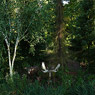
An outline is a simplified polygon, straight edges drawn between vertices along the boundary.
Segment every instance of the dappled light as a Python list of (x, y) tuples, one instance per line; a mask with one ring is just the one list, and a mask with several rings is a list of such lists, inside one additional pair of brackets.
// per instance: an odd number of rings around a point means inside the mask
[(95, 0), (0, 0), (0, 95), (95, 95)]

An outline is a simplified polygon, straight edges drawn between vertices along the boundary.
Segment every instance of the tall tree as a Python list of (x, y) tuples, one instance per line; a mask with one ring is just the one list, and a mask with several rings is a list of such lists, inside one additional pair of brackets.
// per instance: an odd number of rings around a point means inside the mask
[[(10, 1), (2, 1), (0, 4), (2, 5), (0, 6), (2, 10), (0, 14), (1, 14), (0, 17), (1, 22), (0, 25), (0, 35), (3, 35), (3, 39), (5, 40), (8, 52), (9, 65), (10, 75), (12, 78), (13, 74), (14, 64), (16, 56), (17, 50), (18, 45), (23, 38), (24, 40), (22, 41), (27, 41), (29, 43), (30, 47), (30, 52), (32, 52), (36, 49), (34, 49), (37, 43), (41, 43), (43, 39), (43, 43), (44, 42), (50, 41), (48, 42), (50, 43), (51, 38), (53, 29), (54, 25), (52, 24), (56, 23), (54, 21), (55, 17), (54, 10), (54, 5), (53, 1), (49, 0), (51, 1), (46, 0), (45, 2), (44, 0), (42, 1), (36, 0), (38, 1), (32, 0), (34, 1), (28, 0), (20, 0), (22, 1), (17, 0), (13, 1), (12, 0)], [(49, 40), (48, 41), (48, 36), (49, 38)], [(13, 53), (13, 58), (12, 56)], [(51, 27), (52, 25), (53, 27)], [(13, 47), (14, 46), (16, 47)]]
[(62, 38), (63, 32), (62, 34), (63, 30), (62, 29), (63, 19), (62, 8), (63, 10), (62, 0), (57, 0), (56, 3), (56, 28), (57, 32), (56, 30), (57, 38), (57, 55), (58, 59), (62, 65), (62, 58), (63, 60), (62, 53), (63, 53), (62, 50)]
[[(1, 0), (3, 1), (0, 3), (1, 8), (0, 15), (0, 35), (2, 35), (7, 47), (8, 57), (9, 61), (9, 65), (10, 75), (12, 79), (13, 74), (14, 64), (16, 56), (17, 48), (20, 41), (24, 38), (25, 38), (26, 35), (29, 27), (31, 25), (29, 24), (25, 31), (22, 31), (21, 23), (20, 14), (20, 10), (19, 12), (20, 8), (20, 3), (17, 1), (16, 0), (14, 1), (10, 0), (10, 1), (3, 0), (5, 1)], [(11, 46), (14, 45), (14, 50), (11, 49)], [(11, 53), (13, 53), (13, 58), (11, 54)]]

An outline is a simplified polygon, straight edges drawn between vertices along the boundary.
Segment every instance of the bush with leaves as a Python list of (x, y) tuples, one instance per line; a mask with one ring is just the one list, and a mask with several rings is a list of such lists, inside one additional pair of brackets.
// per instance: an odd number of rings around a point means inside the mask
[[(93, 6), (94, 6), (93, 0), (83, 0), (79, 2), (77, 2), (77, 0), (76, 1), (75, 3), (73, 0), (71, 0), (71, 3), (65, 7), (65, 13), (64, 11), (65, 17), (65, 19), (64, 19), (66, 22), (66, 28), (67, 26), (66, 30), (68, 33), (68, 39), (67, 37), (69, 44), (69, 50), (73, 51), (73, 54), (71, 54), (75, 56), (72, 58), (80, 62), (88, 63), (91, 68), (90, 71), (92, 68), (94, 72), (95, 63), (94, 65), (95, 61), (95, 41), (94, 37), (95, 39), (94, 24), (94, 10)], [(67, 17), (67, 20), (65, 20), (66, 19)], [(92, 64), (93, 66), (90, 65)]]

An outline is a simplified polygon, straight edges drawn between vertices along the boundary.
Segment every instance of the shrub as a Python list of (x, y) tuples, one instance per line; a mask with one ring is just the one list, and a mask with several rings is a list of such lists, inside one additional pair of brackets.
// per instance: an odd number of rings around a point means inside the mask
[[(59, 85), (55, 83), (56, 85), (49, 84), (51, 85), (42, 84), (37, 81), (36, 81), (33, 83), (32, 83), (28, 80), (27, 79), (25, 75), (22, 77), (21, 77), (17, 74), (15, 74), (13, 78), (13, 81), (8, 78), (5, 80), (4, 78), (0, 79), (0, 95), (95, 95), (95, 81), (94, 79), (89, 80), (89, 76), (85, 76), (88, 77), (87, 80), (84, 80), (82, 76), (78, 76), (73, 82), (73, 78), (69, 76), (64, 74), (64, 79), (61, 81), (63, 81), (62, 84)], [(91, 75), (90, 76), (91, 78)]]

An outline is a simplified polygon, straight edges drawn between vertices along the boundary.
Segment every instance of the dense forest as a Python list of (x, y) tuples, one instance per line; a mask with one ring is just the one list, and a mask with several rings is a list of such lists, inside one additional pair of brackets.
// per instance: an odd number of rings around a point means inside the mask
[(0, 0), (0, 95), (57, 95), (95, 95), (95, 1), (93, 0)]

